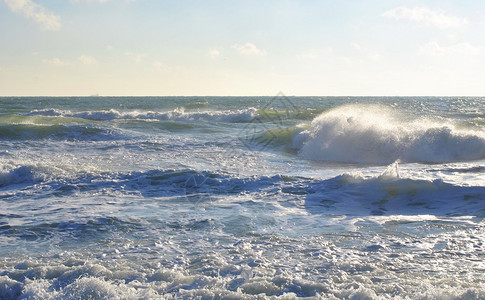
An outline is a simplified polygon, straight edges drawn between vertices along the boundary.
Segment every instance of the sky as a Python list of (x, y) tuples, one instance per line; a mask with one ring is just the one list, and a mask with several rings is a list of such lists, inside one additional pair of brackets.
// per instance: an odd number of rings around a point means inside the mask
[(315, 96), (485, 96), (485, 0), (432, 0), (426, 1), (404, 0), (218, 0), (0, 0), (0, 96), (86, 96), (94, 94), (120, 96), (273, 96), (281, 92), (286, 95)]

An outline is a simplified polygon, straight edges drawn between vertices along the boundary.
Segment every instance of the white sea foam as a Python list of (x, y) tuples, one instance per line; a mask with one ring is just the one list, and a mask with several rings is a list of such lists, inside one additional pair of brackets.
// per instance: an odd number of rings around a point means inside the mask
[[(259, 100), (207, 99), (208, 105), (187, 105), (188, 99), (114, 98), (93, 99), (29, 99), (4, 99), (0, 156), (0, 299), (294, 299), (298, 297), (314, 299), (485, 299), (484, 265), (485, 241), (485, 160), (461, 161), (473, 157), (473, 139), (479, 149), (483, 139), (483, 125), (451, 99), (391, 99), (397, 111), (407, 111), (407, 117), (379, 106), (368, 106), (367, 102), (389, 104), (387, 99), (302, 99), (313, 111), (303, 118), (267, 108)], [(240, 132), (254, 126), (258, 127), (248, 134), (266, 133), (262, 143), (271, 141), (263, 151), (250, 151), (238, 138)], [(428, 156), (457, 162), (442, 164), (410, 163), (406, 161), (424, 161)], [(466, 98), (463, 106), (483, 113), (483, 102), (481, 98), (471, 104)], [(293, 143), (302, 156), (312, 153), (316, 158), (305, 159), (284, 147)], [(313, 117), (316, 112), (328, 111), (311, 124), (295, 125)], [(338, 106), (344, 103), (358, 103), (353, 114)], [(166, 124), (179, 124), (188, 130), (168, 130)], [(332, 153), (321, 154), (324, 136)], [(175, 107), (203, 107), (200, 111), (168, 109)], [(257, 121), (249, 124), (229, 124), (240, 120), (252, 122), (253, 112)], [(338, 161), (375, 162), (371, 165), (334, 162)], [(419, 114), (437, 114), (437, 118), (415, 118)], [(366, 144), (380, 151), (364, 153)], [(197, 125), (211, 123), (207, 131)], [(332, 162), (318, 162), (311, 159), (324, 159)]]
[(308, 195), (305, 204), (313, 211), (317, 205), (317, 211), (321, 206), (324, 211), (336, 214), (349, 215), (420, 215), (424, 214), (446, 216), (444, 215), (477, 216), (482, 216), (485, 187), (481, 186), (470, 187), (453, 185), (439, 180), (426, 180), (402, 177), (399, 174), (398, 162), (394, 162), (382, 174), (373, 176), (365, 175), (358, 173), (348, 173), (326, 180), (314, 183), (310, 186), (315, 192)]
[(40, 178), (35, 178), (31, 166), (23, 166), (9, 171), (0, 171), (0, 187), (17, 184), (31, 184), (40, 181)]
[(187, 111), (183, 108), (179, 108), (169, 111), (163, 111), (159, 112), (153, 111), (133, 111), (125, 112), (112, 109), (104, 111), (94, 111), (74, 112), (65, 110), (49, 109), (34, 110), (25, 115), (32, 116), (39, 115), (77, 118), (100, 121), (107, 120), (125, 119), (132, 120), (151, 120), (174, 121), (196, 121), (219, 122), (237, 123), (238, 122), (248, 122), (252, 120), (258, 115), (256, 108), (251, 108), (236, 110), (208, 111)]
[(336, 108), (320, 115), (312, 121), (310, 128), (296, 135), (293, 141), (293, 146), (299, 150), (300, 155), (307, 159), (342, 162), (387, 164), (399, 159), (405, 162), (424, 162), (433, 163), (475, 160), (485, 158), (485, 133), (480, 131), (462, 130), (457, 129), (453, 124), (445, 121), (435, 121), (428, 119), (420, 119), (410, 120), (384, 107), (375, 105), (349, 105)]
[[(189, 242), (194, 248), (177, 247), (163, 237), (157, 245), (139, 245), (131, 241), (114, 251), (110, 246), (93, 249), (95, 253), (103, 250), (105, 255), (95, 259), (90, 254), (75, 250), (40, 259), (30, 258), (15, 265), (8, 258), (0, 264), (5, 269), (0, 278), (0, 299), (162, 299), (166, 298), (293, 299), (300, 297), (331, 299), (482, 299), (485, 295), (482, 279), (466, 273), (473, 268), (480, 268), (479, 252), (483, 254), (483, 231), (472, 229), (450, 233), (446, 231), (436, 233), (424, 238), (412, 235), (396, 235), (393, 229), (375, 237), (362, 231), (362, 240), (351, 247), (338, 247), (342, 240), (354, 240), (357, 236), (347, 235), (318, 237), (304, 236), (295, 240), (276, 235), (268, 236), (244, 237), (222, 246), (210, 244), (205, 239), (206, 232)], [(169, 262), (182, 264), (169, 268), (162, 267)], [(406, 223), (390, 225), (391, 229), (406, 225)], [(223, 240), (232, 239), (226, 235)], [(311, 276), (305, 276), (307, 272), (311, 272)], [(117, 263), (110, 263), (114, 258)]]

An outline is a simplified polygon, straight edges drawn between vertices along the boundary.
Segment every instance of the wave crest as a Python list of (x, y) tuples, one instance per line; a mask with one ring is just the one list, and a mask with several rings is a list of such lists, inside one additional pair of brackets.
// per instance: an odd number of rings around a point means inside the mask
[(135, 111), (123, 112), (112, 109), (104, 111), (96, 111), (74, 112), (54, 109), (50, 108), (51, 109), (34, 110), (27, 114), (27, 116), (43, 115), (47, 116), (79, 118), (84, 119), (97, 121), (122, 120), (145, 120), (168, 121), (197, 121), (220, 122), (234, 123), (243, 122), (248, 122), (254, 119), (258, 114), (257, 108), (251, 108), (238, 110), (214, 111), (208, 111), (186, 112), (184, 108), (178, 108), (171, 111), (160, 112), (150, 111)]
[(6, 187), (12, 185), (23, 184), (30, 185), (41, 181), (42, 179), (35, 176), (31, 166), (22, 166), (6, 172), (0, 172), (0, 188)]
[(459, 130), (451, 123), (433, 121), (429, 119), (422, 119), (410, 120), (384, 107), (373, 105), (347, 105), (324, 113), (314, 119), (309, 128), (296, 135), (293, 141), (293, 146), (299, 150), (300, 155), (308, 159), (314, 160), (333, 161), (355, 163), (367, 163), (388, 164), (399, 159), (404, 162), (416, 162), (439, 163), (480, 159), (485, 158), (485, 136), (484, 132)]

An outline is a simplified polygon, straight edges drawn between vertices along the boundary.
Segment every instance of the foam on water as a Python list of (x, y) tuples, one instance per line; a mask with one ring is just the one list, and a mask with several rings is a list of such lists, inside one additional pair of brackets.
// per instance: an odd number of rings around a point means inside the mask
[(312, 189), (316, 192), (308, 195), (307, 204), (310, 208), (314, 205), (323, 206), (331, 213), (359, 215), (393, 215), (397, 214), (404, 215), (429, 214), (438, 215), (464, 215), (485, 216), (485, 186), (467, 187), (446, 183), (441, 180), (423, 180), (399, 177), (398, 163), (392, 163), (380, 176), (365, 176), (361, 174), (345, 174), (322, 182), (312, 183)]
[[(436, 228), (429, 238), (417, 234), (420, 220), (390, 223), (382, 228), (390, 227), (395, 230), (375, 235), (367, 233), (315, 235), (304, 234), (299, 238), (289, 238), (276, 234), (235, 237), (220, 234), (209, 227), (192, 228), (191, 233), (181, 231), (181, 238), (187, 238), (196, 234), (199, 239), (186, 241), (184, 246), (175, 236), (165, 232), (170, 238), (156, 238), (147, 244), (128, 240), (109, 244), (102, 249), (93, 249), (90, 254), (79, 251), (60, 252), (39, 258), (19, 257), (15, 260), (7, 259), (0, 263), (4, 271), (0, 277), (0, 295), (4, 298), (82, 299), (87, 298), (106, 299), (169, 298), (222, 298), (263, 299), (309, 297), (328, 299), (389, 299), (426, 299), (430, 298), (463, 299), (480, 299), (485, 296), (482, 279), (475, 272), (483, 267), (479, 260), (485, 251), (480, 241), (484, 236), (482, 224), (451, 232), (446, 229), (459, 223), (440, 223), (439, 219), (431, 222)], [(398, 235), (396, 231), (404, 229), (410, 231), (405, 235)], [(357, 225), (369, 230), (368, 224), (362, 221)], [(207, 237), (209, 231), (212, 238)]]
[[(428, 214), (442, 216), (485, 216), (485, 186), (461, 186), (445, 182), (439, 179), (418, 179), (399, 175), (398, 162), (389, 165), (380, 175), (366, 175), (359, 173), (348, 173), (327, 179), (317, 179), (276, 175), (244, 177), (218, 172), (200, 172), (188, 169), (174, 170), (150, 170), (142, 172), (109, 172), (87, 168), (82, 170), (56, 169), (47, 166), (41, 167), (23, 166), (3, 171), (0, 175), (0, 195), (20, 197), (27, 194), (33, 195), (40, 193), (39, 197), (89, 197), (94, 191), (99, 195), (155, 197), (171, 197), (177, 202), (177, 196), (186, 202), (204, 206), (211, 205), (223, 198), (228, 203), (231, 198), (247, 194), (265, 198), (275, 195), (284, 199), (293, 198), (303, 201), (305, 210), (310, 213), (356, 216)], [(12, 194), (12, 188), (23, 186), (23, 192)]]
[(405, 118), (397, 113), (381, 106), (369, 105), (349, 105), (340, 107), (324, 113), (313, 120), (310, 128), (298, 134), (294, 139), (294, 145), (303, 157), (314, 160), (360, 163), (368, 163), (387, 164), (399, 159), (405, 162), (418, 162), (437, 163), (472, 160), (485, 159), (485, 135), (484, 131), (459, 130), (451, 123), (444, 121), (433, 121), (428, 118), (422, 119), (414, 119)]
[(0, 187), (3, 187), (11, 185), (20, 184), (33, 184), (34, 182), (38, 182), (42, 179), (37, 178), (33, 175), (32, 168), (28, 166), (24, 166), (5, 172), (0, 172)]
[(339, 299), (485, 299), (484, 261), (485, 255), (485, 158), (483, 154), (483, 99), (291, 97), (282, 102), (277, 98), (194, 97), (156, 98), (71, 98), (1, 98), (0, 122), (0, 299), (292, 299), (296, 298)]
[[(480, 242), (485, 236), (485, 226), (470, 215), (484, 210), (483, 188), (454, 186), (441, 182), (407, 179), (401, 173), (398, 163), (393, 163), (377, 175), (349, 174), (323, 180), (278, 176), (239, 177), (222, 174), (189, 170), (153, 170), (145, 172), (87, 174), (76, 178), (69, 177), (45, 180), (31, 187), (30, 195), (45, 194), (51, 188), (63, 193), (43, 199), (43, 208), (35, 210), (36, 215), (16, 223), (12, 213), (24, 214), (32, 213), (28, 206), (36, 204), (26, 198), (9, 199), (10, 203), (21, 202), (17, 205), (3, 206), (2, 216), (11, 216), (8, 224), (0, 224), (1, 237), (12, 238), (8, 243), (24, 250), (0, 261), (0, 295), (4, 298), (76, 299), (80, 298), (125, 299), (174, 297), (195, 298), (232, 298), (315, 297), (333, 299), (367, 297), (371, 299), (445, 297), (453, 299), (484, 297), (483, 281), (474, 270), (479, 269), (485, 246)], [(187, 187), (192, 177), (197, 183), (202, 179), (212, 195), (208, 202), (193, 202), (186, 197)], [(10, 173), (29, 179), (37, 170), (21, 168)], [(47, 250), (41, 256), (34, 254), (39, 247)], [(78, 187), (73, 191), (56, 189), (67, 186)], [(465, 269), (472, 272), (466, 275), (458, 271)], [(339, 229), (346, 222), (353, 225)], [(472, 208), (460, 211), (460, 206)]]
[(146, 111), (136, 111), (123, 112), (113, 109), (105, 111), (96, 111), (74, 112), (64, 110), (48, 109), (34, 110), (26, 114), (28, 116), (35, 116), (39, 115), (46, 116), (58, 116), (85, 119), (98, 121), (109, 120), (158, 120), (189, 121), (225, 122), (233, 123), (242, 122), (247, 122), (253, 120), (257, 115), (257, 109), (253, 108), (241, 109), (242, 110), (216, 111), (188, 111), (186, 112), (184, 108), (178, 108), (174, 110), (162, 112)]

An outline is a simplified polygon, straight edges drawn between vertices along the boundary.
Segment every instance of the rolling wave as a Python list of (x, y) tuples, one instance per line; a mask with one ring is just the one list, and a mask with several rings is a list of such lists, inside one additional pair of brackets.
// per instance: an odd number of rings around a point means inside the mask
[(310, 120), (320, 113), (324, 111), (323, 109), (309, 109), (297, 111), (292, 111), (269, 109), (259, 109), (252, 107), (244, 109), (232, 110), (226, 110), (186, 111), (184, 106), (170, 111), (120, 111), (113, 109), (101, 111), (92, 111), (74, 112), (66, 110), (60, 110), (51, 108), (47, 109), (33, 110), (28, 113), (24, 114), (24, 117), (40, 116), (47, 117), (60, 117), (81, 119), (99, 121), (122, 120), (144, 120), (167, 121), (183, 121), (187, 122), (194, 121), (240, 123), (249, 122), (257, 119), (263, 122), (271, 122), (275, 123), (284, 120)]
[(26, 114), (28, 116), (34, 116), (39, 115), (46, 116), (67, 117), (84, 119), (98, 121), (121, 120), (147, 120), (170, 121), (196, 121), (219, 122), (237, 123), (242, 122), (248, 122), (254, 119), (258, 114), (257, 109), (253, 108), (234, 110), (218, 111), (186, 112), (184, 108), (179, 108), (174, 110), (162, 112), (148, 111), (133, 111), (123, 112), (113, 109), (105, 111), (95, 111), (73, 112), (65, 110), (49, 109), (34, 110)]
[[(394, 162), (379, 176), (365, 176), (361, 174), (343, 174), (327, 180), (311, 183), (311, 189), (315, 192), (307, 194), (306, 207), (311, 211), (320, 213), (325, 212), (353, 215), (420, 215), (424, 214), (444, 216), (459, 216), (470, 215), (483, 217), (485, 213), (485, 187), (481, 186), (472, 187), (455, 185), (438, 180), (425, 180), (409, 178), (400, 178), (398, 168), (398, 163)], [(326, 209), (321, 210), (322, 206)]]
[(388, 164), (398, 159), (404, 162), (439, 163), (476, 160), (485, 158), (485, 133), (481, 130), (464, 130), (456, 128), (454, 124), (444, 121), (435, 121), (428, 119), (409, 120), (401, 116), (396, 112), (381, 106), (371, 105), (349, 105), (342, 106), (322, 114), (313, 120), (309, 128), (298, 133), (293, 140), (293, 145), (302, 157), (313, 160), (355, 163)]
[(23, 166), (4, 172), (0, 172), (0, 188), (6, 187), (12, 185), (24, 184), (28, 185), (42, 181), (41, 177), (35, 177), (32, 167), (28, 166)]
[(190, 169), (174, 170), (150, 170), (142, 172), (116, 173), (109, 172), (73, 174), (67, 178), (65, 175), (45, 174), (49, 170), (39, 171), (28, 166), (22, 166), (0, 174), (0, 188), (21, 184), (26, 185), (41, 184), (31, 188), (39, 188), (44, 195), (51, 193), (57, 196), (70, 196), (93, 192), (99, 190), (141, 195), (145, 197), (175, 197), (176, 201), (210, 201), (215, 198), (222, 199), (229, 195), (252, 193), (259, 195), (253, 199), (266, 195), (273, 197), (280, 194), (283, 199), (288, 199), (288, 195), (305, 199), (307, 208), (313, 213), (332, 213), (358, 215), (366, 214), (373, 215), (426, 213), (436, 215), (473, 215), (485, 213), (485, 187), (481, 186), (470, 187), (454, 185), (440, 180), (428, 180), (400, 177), (397, 161), (389, 166), (383, 173), (377, 176), (365, 176), (361, 174), (351, 174), (345, 173), (329, 179), (313, 179), (280, 175), (266, 176), (241, 177), (225, 173), (211, 172), (198, 172)]
[(24, 124), (9, 124), (7, 125), (0, 125), (0, 140), (19, 140), (31, 139), (35, 140), (47, 138), (69, 140), (90, 140), (94, 141), (105, 140), (111, 140), (115, 138), (115, 136), (112, 130), (93, 127), (85, 125), (46, 125)]

